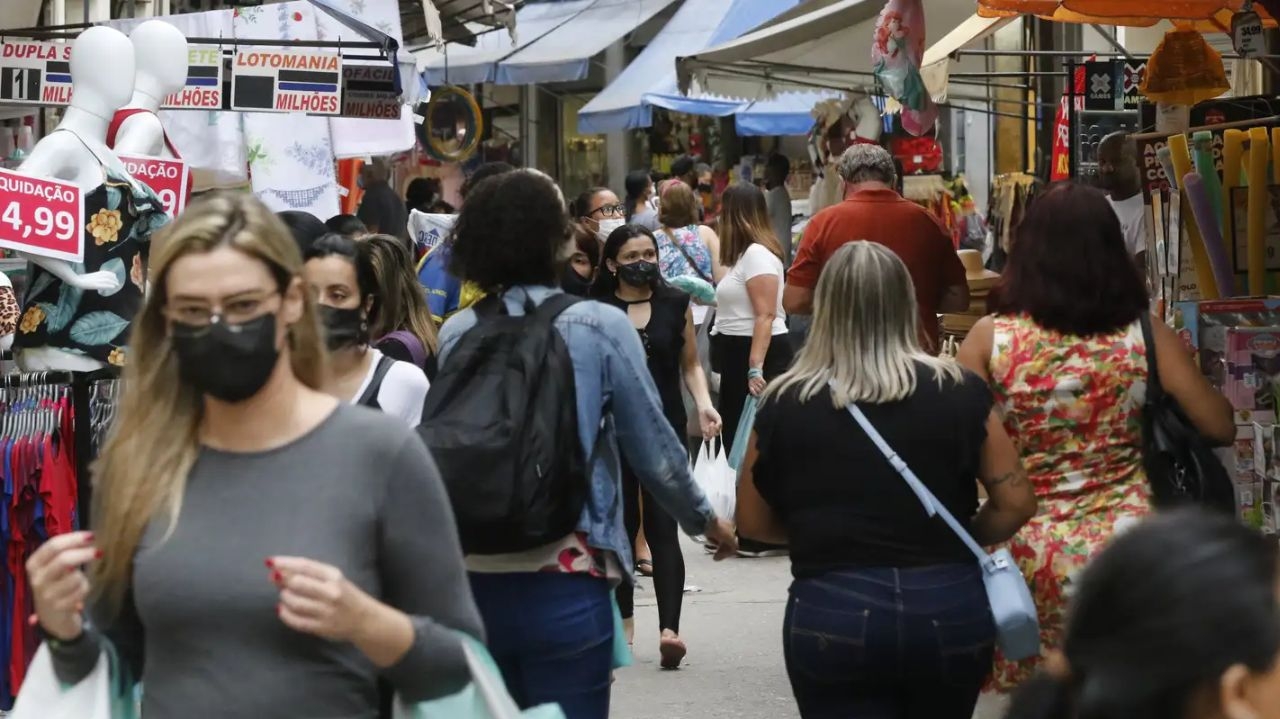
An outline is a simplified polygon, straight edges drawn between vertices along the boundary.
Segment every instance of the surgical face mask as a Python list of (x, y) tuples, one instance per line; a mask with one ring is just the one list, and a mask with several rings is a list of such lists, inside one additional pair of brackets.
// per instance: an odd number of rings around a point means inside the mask
[(598, 221), (597, 237), (603, 242), (607, 240), (611, 233), (626, 224), (625, 219), (603, 219)]
[(326, 342), (330, 351), (366, 344), (368, 340), (368, 320), (362, 307), (348, 309), (338, 308), (320, 304), (320, 317), (325, 330)]
[(206, 326), (172, 322), (171, 327), (171, 340), (177, 359), (181, 379), (202, 393), (224, 402), (233, 403), (242, 402), (256, 395), (266, 385), (279, 359), (280, 351), (276, 344), (277, 318), (273, 312), (237, 325), (215, 322)]
[(617, 271), (619, 279), (629, 285), (636, 287), (650, 286), (658, 277), (659, 269), (656, 263), (644, 259), (627, 264), (619, 265)]

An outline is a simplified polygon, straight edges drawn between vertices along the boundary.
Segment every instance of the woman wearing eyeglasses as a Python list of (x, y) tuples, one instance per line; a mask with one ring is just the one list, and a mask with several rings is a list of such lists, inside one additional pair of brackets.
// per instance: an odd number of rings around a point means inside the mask
[(135, 680), (146, 684), (142, 713), (150, 719), (179, 719), (207, 710), (231, 719), (279, 716), (375, 718), (379, 712), (379, 679), (411, 702), (447, 695), (465, 686), (470, 674), (457, 630), (482, 638), (482, 626), (466, 574), (450, 504), (435, 465), (420, 439), (399, 419), (341, 402), (321, 390), (328, 367), (315, 304), (302, 279), (302, 257), (287, 228), (250, 194), (218, 194), (191, 205), (169, 229), (152, 262), (152, 289), (133, 326), (119, 417), (95, 470), (95, 531), (59, 535), (46, 542), (26, 563), (37, 616), (59, 679), (68, 686), (86, 679), (110, 643)]
[(595, 233), (600, 242), (604, 243), (613, 231), (626, 224), (627, 208), (610, 189), (602, 187), (597, 187), (588, 190), (579, 195), (570, 207), (571, 214), (579, 222)]
[[(638, 333), (668, 422), (679, 437), (685, 434), (686, 414), (681, 392), (682, 379), (697, 407), (699, 427), (705, 439), (720, 432), (721, 418), (713, 406), (706, 378), (697, 355), (689, 295), (665, 284), (658, 267), (658, 245), (650, 230), (637, 225), (626, 225), (614, 231), (606, 241), (592, 296), (625, 312)], [(665, 669), (677, 669), (688, 650), (678, 634), (685, 572), (676, 520), (640, 485), (638, 478), (623, 462), (623, 493), (624, 519), (629, 537), (635, 537), (642, 521), (640, 506), (643, 497), (643, 528), (652, 556), (653, 578), (659, 616), (661, 666)], [(634, 605), (634, 585), (625, 582), (617, 588), (618, 603), (630, 636)]]

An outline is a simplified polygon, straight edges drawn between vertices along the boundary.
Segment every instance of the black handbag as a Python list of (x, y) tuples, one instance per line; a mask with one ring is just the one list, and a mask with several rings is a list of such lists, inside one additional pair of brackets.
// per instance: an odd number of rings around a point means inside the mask
[(1141, 321), (1148, 366), (1148, 380), (1145, 403), (1142, 411), (1144, 467), (1151, 487), (1155, 506), (1160, 509), (1192, 504), (1235, 515), (1237, 502), (1234, 485), (1223, 463), (1215, 454), (1211, 445), (1192, 424), (1175, 399), (1164, 391), (1160, 381), (1156, 358), (1156, 347), (1149, 316), (1144, 311)]

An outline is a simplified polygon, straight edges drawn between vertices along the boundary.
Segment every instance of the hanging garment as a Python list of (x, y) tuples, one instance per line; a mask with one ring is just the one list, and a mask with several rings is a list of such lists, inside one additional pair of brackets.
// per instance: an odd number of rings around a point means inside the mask
[(84, 260), (72, 266), (80, 274), (103, 271), (115, 273), (123, 285), (114, 293), (86, 292), (64, 283), (40, 266), (33, 264), (23, 312), (14, 344), (16, 350), (49, 347), (87, 356), (110, 365), (123, 366), (130, 324), (141, 307), (145, 283), (146, 253), (152, 234), (170, 221), (160, 201), (151, 189), (104, 166), (104, 183), (85, 195)]
[(920, 74), (920, 67), (925, 50), (926, 32), (923, 0), (890, 0), (883, 9), (877, 23), (872, 51), (873, 73), (893, 98), (903, 105), (902, 125), (911, 135), (920, 136), (929, 131), (937, 121), (938, 110)]

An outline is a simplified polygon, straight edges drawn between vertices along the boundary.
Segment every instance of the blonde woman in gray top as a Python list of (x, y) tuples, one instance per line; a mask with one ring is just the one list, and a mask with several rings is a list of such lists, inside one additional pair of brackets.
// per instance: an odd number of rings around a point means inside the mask
[(300, 278), (301, 256), (287, 229), (252, 195), (222, 194), (193, 204), (169, 229), (153, 266), (152, 289), (134, 325), (119, 418), (96, 469), (95, 530), (55, 536), (33, 555), (27, 566), (37, 615), (60, 680), (73, 685), (89, 674), (108, 640), (145, 688), (143, 715), (150, 719), (182, 719), (204, 710), (229, 719), (290, 716), (371, 719), (379, 714), (379, 677), (410, 702), (442, 696), (461, 688), (469, 678), (458, 630), (479, 638), (483, 630), (466, 580), (453, 517), (434, 464), (422, 443), (402, 421), (365, 408), (346, 405), (319, 390), (327, 368), (314, 305)]

